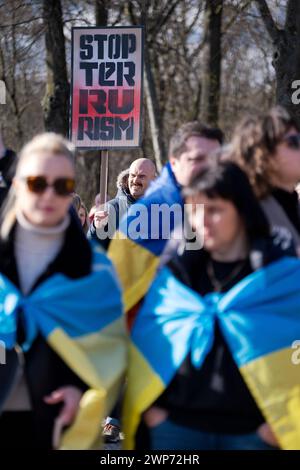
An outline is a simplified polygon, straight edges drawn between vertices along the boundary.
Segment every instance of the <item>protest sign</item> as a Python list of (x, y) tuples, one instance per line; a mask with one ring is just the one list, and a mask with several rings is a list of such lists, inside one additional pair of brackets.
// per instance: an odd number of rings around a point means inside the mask
[(140, 146), (141, 130), (142, 86), (143, 55), (143, 27), (110, 27), (106, 28), (86, 27), (72, 28), (72, 76), (70, 138), (77, 148), (90, 149), (134, 148)]

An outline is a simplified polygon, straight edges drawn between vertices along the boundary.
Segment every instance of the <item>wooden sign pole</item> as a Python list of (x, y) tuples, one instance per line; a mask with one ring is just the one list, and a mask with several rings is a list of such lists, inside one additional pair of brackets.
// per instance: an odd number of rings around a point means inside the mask
[(102, 210), (106, 211), (107, 194), (108, 172), (108, 150), (103, 150), (101, 151), (100, 152), (100, 163), (101, 161), (100, 170), (100, 204), (101, 208), (104, 208)]

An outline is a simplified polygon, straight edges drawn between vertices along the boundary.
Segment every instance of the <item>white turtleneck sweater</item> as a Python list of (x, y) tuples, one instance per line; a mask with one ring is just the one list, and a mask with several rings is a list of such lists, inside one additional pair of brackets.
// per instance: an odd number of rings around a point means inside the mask
[[(38, 227), (31, 224), (22, 213), (17, 213), (17, 224), (14, 245), (14, 250), (20, 283), (20, 289), (24, 295), (28, 294), (36, 281), (58, 254), (64, 242), (65, 232), (70, 222), (70, 217), (68, 214), (60, 224), (54, 227)], [(14, 387), (4, 406), (5, 411), (31, 410), (31, 407), (28, 390), (22, 366), (20, 365), (16, 378), (16, 382)]]
[(14, 248), (20, 283), (20, 287), (23, 294), (27, 295), (35, 282), (41, 274), (45, 271), (48, 266), (56, 257), (63, 245), (65, 232), (70, 222), (69, 215), (58, 225), (53, 227), (39, 227), (32, 225), (21, 213), (17, 215), (17, 223)]

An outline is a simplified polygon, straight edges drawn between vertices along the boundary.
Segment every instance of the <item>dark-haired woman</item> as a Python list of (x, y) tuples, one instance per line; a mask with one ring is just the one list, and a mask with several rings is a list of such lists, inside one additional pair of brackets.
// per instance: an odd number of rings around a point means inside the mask
[[(133, 327), (128, 390), (125, 409), (125, 425), (127, 429), (128, 447), (177, 450), (250, 449), (271, 449), (277, 446), (277, 442), (261, 411), (241, 374), (227, 340), (228, 322), (242, 321), (245, 325), (247, 320), (225, 317), (220, 312), (224, 306), (226, 293), (234, 298), (234, 293), (242, 281), (249, 278), (252, 273), (287, 255), (295, 255), (293, 249), (286, 251), (274, 245), (269, 233), (268, 223), (256, 199), (246, 176), (237, 165), (230, 162), (222, 162), (199, 177), (184, 193), (187, 204), (204, 206), (204, 227), (200, 226), (191, 210), (191, 222), (203, 239), (203, 249), (184, 251), (182, 255), (176, 257), (159, 273), (148, 294)], [(134, 385), (136, 363), (143, 370), (145, 383)], [(231, 342), (238, 341), (232, 332)], [(239, 305), (237, 300), (237, 315)]]
[(246, 173), (256, 195), (259, 199), (270, 223), (272, 231), (276, 236), (277, 242), (287, 246), (293, 241), (300, 255), (300, 213), (298, 195), (295, 189), (300, 180), (300, 130), (298, 124), (282, 106), (273, 107), (269, 112), (262, 115), (245, 117), (237, 127), (233, 135), (230, 152), (227, 157), (239, 165)]

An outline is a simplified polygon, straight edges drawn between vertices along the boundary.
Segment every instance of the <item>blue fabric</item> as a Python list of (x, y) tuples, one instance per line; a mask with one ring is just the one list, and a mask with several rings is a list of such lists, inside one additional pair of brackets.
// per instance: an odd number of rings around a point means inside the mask
[[(152, 252), (155, 256), (160, 256), (176, 224), (176, 218), (180, 220), (181, 225), (183, 220), (183, 201), (180, 190), (181, 189), (176, 180), (169, 163), (163, 169), (161, 175), (154, 181), (153, 181), (143, 197), (130, 207), (127, 214), (120, 222), (119, 230), (136, 243)], [(163, 208), (167, 211), (172, 207), (173, 213), (170, 219), (170, 224), (168, 219), (164, 224), (159, 217), (151, 217), (159, 207)]]
[(17, 317), (21, 308), (24, 319), (26, 339), (22, 347), (25, 351), (29, 349), (39, 331), (46, 339), (56, 327), (63, 329), (69, 336), (73, 338), (99, 331), (122, 315), (121, 293), (112, 264), (106, 256), (94, 247), (93, 269), (90, 274), (79, 279), (70, 279), (63, 275), (57, 274), (48, 279), (35, 289), (30, 295), (25, 297), (4, 275), (0, 274), (0, 340), (4, 342), (7, 349), (11, 349), (16, 342)]
[(169, 419), (153, 428), (148, 428), (151, 450), (238, 450), (273, 450), (276, 449), (263, 441), (256, 432), (236, 435), (232, 434), (220, 434), (203, 431), (180, 425)]
[[(300, 271), (300, 260), (293, 258), (284, 258), (246, 277), (225, 294), (212, 293), (202, 297), (177, 279), (168, 268), (162, 269), (153, 283), (135, 321), (132, 331), (132, 341), (158, 376), (167, 385), (189, 352), (194, 366), (200, 368), (213, 344), (214, 338), (214, 322), (218, 320), (223, 334), (239, 368), (257, 358), (284, 348), (290, 347), (295, 338), (300, 337), (300, 291), (299, 287)], [(271, 334), (265, 334), (269, 329)]]

